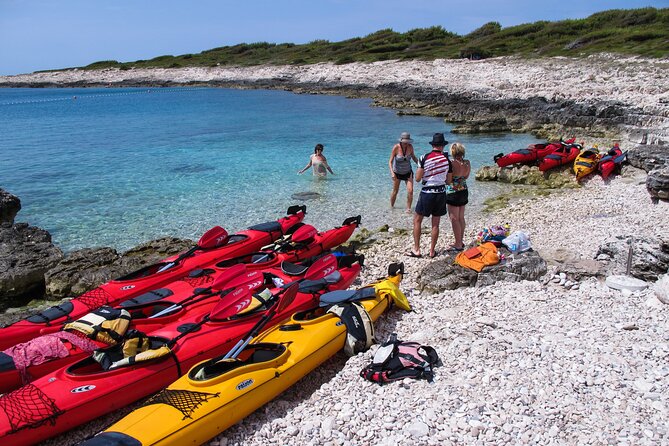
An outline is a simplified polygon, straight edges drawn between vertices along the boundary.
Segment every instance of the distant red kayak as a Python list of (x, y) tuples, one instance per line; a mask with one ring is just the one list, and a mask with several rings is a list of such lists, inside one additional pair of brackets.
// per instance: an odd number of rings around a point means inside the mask
[(598, 170), (601, 175), (603, 179), (607, 179), (616, 169), (619, 169), (623, 161), (625, 161), (627, 152), (623, 152), (617, 144), (609, 150), (605, 156), (600, 159), (598, 166)]
[(538, 166), (540, 171), (546, 171), (561, 166), (573, 163), (580, 153), (582, 148), (579, 144), (571, 144), (563, 145), (544, 157), (544, 158), (540, 160)]
[(108, 282), (69, 301), (35, 314), (15, 323), (0, 328), (0, 350), (4, 350), (18, 343), (27, 341), (41, 334), (57, 331), (62, 324), (76, 319), (103, 305), (115, 306), (123, 301), (145, 295), (146, 300), (161, 298), (160, 291), (152, 292), (175, 280), (187, 277), (192, 270), (229, 258), (246, 254), (258, 250), (296, 229), (305, 217), (306, 206), (293, 206), (288, 209), (288, 215), (278, 220), (253, 226), (246, 230), (230, 235), (221, 227), (215, 227), (208, 231), (194, 248), (185, 253), (170, 257), (158, 263), (146, 267), (117, 279)]
[(571, 144), (575, 141), (575, 137), (564, 142), (557, 142), (542, 144), (531, 144), (526, 148), (517, 150), (505, 155), (499, 154), (494, 157), (494, 160), (499, 167), (505, 167), (514, 164), (535, 164), (549, 154), (561, 147), (567, 144)]
[[(229, 313), (229, 307), (220, 312), (221, 320), (214, 316), (220, 304), (226, 305), (224, 297), (209, 313), (188, 316), (151, 333), (143, 340), (150, 348), (130, 358), (122, 356), (119, 346), (96, 351), (94, 355), (62, 368), (12, 392), (0, 396), (0, 438), (4, 446), (35, 444), (152, 394), (163, 388), (185, 373), (195, 364), (208, 358), (226, 354), (262, 320), (270, 323), (265, 327), (270, 327), (284, 320), (294, 313), (318, 305), (320, 295), (328, 291), (348, 288), (359, 274), (360, 264), (355, 262), (340, 267), (335, 259), (336, 282), (324, 280), (304, 281), (281, 288), (271, 288), (271, 297), (249, 312)], [(227, 305), (236, 305), (239, 288), (232, 292), (233, 300)], [(286, 297), (292, 291), (291, 298)]]

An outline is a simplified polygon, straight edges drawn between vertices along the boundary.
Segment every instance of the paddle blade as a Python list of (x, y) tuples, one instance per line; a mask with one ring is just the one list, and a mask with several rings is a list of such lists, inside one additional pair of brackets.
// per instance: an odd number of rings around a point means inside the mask
[(333, 254), (329, 254), (322, 257), (315, 261), (308, 269), (305, 273), (304, 279), (309, 280), (315, 280), (323, 278), (337, 269), (338, 264), (336, 256)]
[(303, 225), (294, 232), (292, 236), (292, 241), (296, 243), (304, 243), (309, 241), (313, 239), (318, 233), (315, 227), (308, 225)]
[(219, 301), (209, 315), (209, 319), (213, 321), (216, 320), (224, 320), (234, 315), (247, 308), (252, 303), (252, 296), (249, 290), (245, 287), (239, 287), (229, 294), (225, 300)]
[(246, 287), (250, 292), (262, 286), (265, 282), (265, 278), (263, 272), (259, 271), (252, 271), (239, 276), (232, 279), (226, 286), (226, 288), (231, 288)]
[(216, 290), (218, 291), (226, 288), (230, 288), (234, 285), (227, 285), (231, 280), (244, 274), (248, 272), (245, 264), (237, 264), (230, 267), (223, 271), (214, 281), (211, 286), (211, 290)]
[(395, 276), (399, 274), (404, 275), (404, 264), (405, 263), (402, 262), (398, 263), (391, 263), (388, 268), (388, 276), (391, 277)]
[(223, 228), (219, 226), (215, 226), (206, 232), (202, 236), (198, 242), (198, 246), (202, 249), (209, 249), (221, 246), (227, 243), (229, 237), (227, 231)]
[(298, 292), (299, 288), (299, 283), (295, 282), (287, 288), (279, 298), (276, 312), (280, 313), (289, 307), (293, 302)]

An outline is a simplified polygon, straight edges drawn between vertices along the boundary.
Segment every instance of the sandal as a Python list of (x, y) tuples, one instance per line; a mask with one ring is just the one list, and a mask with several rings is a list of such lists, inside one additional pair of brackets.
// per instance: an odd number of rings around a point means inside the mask
[(464, 246), (461, 248), (455, 247), (454, 245), (450, 245), (447, 249), (446, 251), (451, 252), (461, 252), (464, 250)]
[(405, 256), (411, 257), (414, 258), (422, 258), (422, 256), (421, 254), (417, 254), (410, 250), (411, 251), (405, 252)]

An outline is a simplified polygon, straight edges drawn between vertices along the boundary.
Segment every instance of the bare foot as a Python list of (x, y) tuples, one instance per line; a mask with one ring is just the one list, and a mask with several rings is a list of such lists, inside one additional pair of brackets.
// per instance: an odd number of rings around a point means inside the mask
[(406, 209), (405, 213), (409, 214), (413, 213), (412, 212), (411, 208), (407, 208), (409, 209)]

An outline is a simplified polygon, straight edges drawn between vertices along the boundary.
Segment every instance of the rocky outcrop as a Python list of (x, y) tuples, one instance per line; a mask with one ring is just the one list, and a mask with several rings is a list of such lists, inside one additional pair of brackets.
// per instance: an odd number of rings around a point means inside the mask
[(20, 199), (14, 195), (0, 188), (0, 224), (5, 223), (13, 224), (15, 217), (21, 208)]
[[(631, 244), (632, 250), (632, 256), (629, 274), (644, 281), (655, 282), (661, 276), (669, 271), (669, 240), (650, 237), (638, 240), (634, 239)], [(629, 239), (618, 235), (616, 238), (600, 246), (597, 255), (597, 261), (605, 262), (608, 274), (627, 274), (627, 267), (630, 248)]]
[(631, 165), (649, 172), (656, 169), (660, 169), (665, 167), (669, 167), (669, 145), (645, 145), (638, 145), (629, 150), (627, 154), (627, 160)]
[(534, 166), (523, 165), (521, 166), (510, 166), (501, 168), (497, 166), (482, 166), (476, 173), (476, 180), (481, 181), (496, 181), (513, 184), (535, 185), (545, 188), (578, 187), (570, 167), (555, 169), (545, 172), (541, 172), (538, 167)]
[[(421, 271), (417, 280), (419, 289), (435, 293), (465, 287), (491, 285), (499, 281), (516, 282), (524, 280), (536, 280), (547, 272), (546, 262), (542, 259), (536, 251), (529, 251), (510, 256), (500, 263), (496, 265), (486, 267), (479, 273), (453, 263), (453, 258), (448, 256), (445, 260), (435, 261)], [(501, 249), (509, 255), (508, 251)]]
[(0, 309), (24, 304), (31, 300), (42, 296), (45, 288), (44, 274), (61, 260), (63, 256), (63, 252), (52, 243), (50, 234), (45, 230), (22, 223), (12, 225), (5, 223), (0, 225), (0, 297)]
[(104, 283), (132, 272), (159, 261), (172, 255), (186, 251), (194, 245), (194, 241), (170, 237), (166, 237), (144, 243), (120, 255), (110, 247), (78, 250), (71, 253), (45, 274), (46, 282), (46, 294), (48, 298), (57, 299), (76, 296), (84, 293)]
[(650, 195), (653, 202), (657, 204), (659, 200), (669, 201), (669, 163), (667, 167), (655, 169), (649, 172), (646, 181), (646, 187)]

